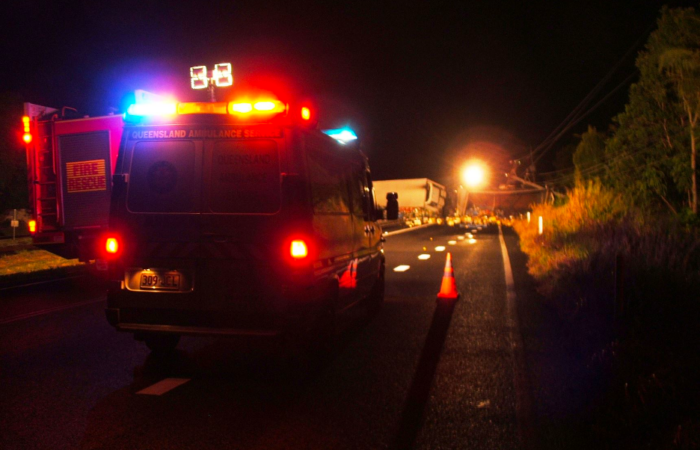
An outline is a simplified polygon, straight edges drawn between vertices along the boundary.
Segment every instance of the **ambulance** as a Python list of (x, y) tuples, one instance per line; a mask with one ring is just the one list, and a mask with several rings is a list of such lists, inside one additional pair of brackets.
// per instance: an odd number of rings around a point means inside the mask
[(376, 310), (384, 299), (385, 262), (382, 237), (368, 160), (359, 147), (346, 139), (355, 137), (350, 130), (319, 131), (313, 107), (303, 103), (288, 103), (274, 97), (232, 93), (230, 101), (189, 102), (151, 101), (131, 105), (124, 118), (125, 124), (114, 171), (108, 233), (101, 238), (102, 258), (108, 261), (109, 283), (106, 313), (109, 323), (119, 331), (130, 332), (155, 352), (171, 352), (182, 336), (253, 336), (264, 337), (305, 336), (306, 344), (323, 346), (332, 340), (337, 316), (355, 309)]

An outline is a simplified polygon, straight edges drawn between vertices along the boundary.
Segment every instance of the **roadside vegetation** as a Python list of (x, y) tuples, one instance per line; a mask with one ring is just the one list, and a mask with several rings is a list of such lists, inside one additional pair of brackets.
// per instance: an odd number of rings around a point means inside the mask
[[(523, 251), (529, 256), (528, 268), (549, 305), (557, 311), (566, 334), (561, 338), (575, 356), (593, 394), (582, 417), (596, 444), (609, 448), (700, 448), (700, 327), (700, 240), (696, 169), (700, 108), (700, 15), (693, 9), (662, 9), (657, 27), (636, 59), (640, 80), (631, 86), (629, 102), (624, 112), (615, 117), (607, 133), (589, 126), (573, 155), (573, 187), (553, 204), (532, 205), (531, 220), (519, 220), (514, 224)], [(539, 217), (543, 219), (543, 231), (539, 233)]]
[[(18, 274), (22, 274), (67, 267), (82, 265), (77, 259), (68, 260), (53, 254), (44, 250), (38, 250), (32, 248), (6, 252), (2, 250), (11, 247), (7, 245), (11, 240), (0, 241), (0, 277)], [(30, 238), (24, 238), (15, 242), (15, 245), (30, 245)], [(26, 244), (20, 243), (27, 240)]]

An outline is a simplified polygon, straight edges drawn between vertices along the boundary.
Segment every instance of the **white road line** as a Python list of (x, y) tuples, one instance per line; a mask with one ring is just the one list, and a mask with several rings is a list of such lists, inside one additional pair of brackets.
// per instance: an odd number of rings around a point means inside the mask
[(97, 300), (93, 300), (54, 307), (28, 313), (23, 314), (5, 319), (0, 319), (0, 325), (8, 324), (11, 323), (51, 313), (65, 310), (70, 309), (101, 302), (105, 302), (105, 299), (101, 299)]
[(519, 328), (516, 305), (516, 293), (514, 285), (512, 269), (501, 227), (499, 223), (499, 238), (503, 262), (506, 287), (506, 324), (509, 331), (513, 369), (513, 381), (516, 398), (516, 415), (518, 430), (523, 448), (527, 449), (532, 448), (533, 441), (532, 436), (533, 431), (532, 415), (533, 407), (529, 379), (526, 368), (522, 338)]
[(437, 246), (436, 248), (435, 246), (435, 251), (440, 252), (446, 251), (445, 250), (445, 246)]
[(404, 272), (410, 269), (410, 266), (408, 265), (399, 265), (394, 268), (393, 271), (398, 272)]
[(139, 391), (135, 394), (150, 395), (154, 395), (159, 396), (173, 389), (190, 381), (190, 379), (186, 378), (167, 378), (157, 383)]
[(421, 260), (425, 260), (430, 259), (431, 255), (429, 254), (420, 254), (419, 256), (418, 254), (418, 259)]

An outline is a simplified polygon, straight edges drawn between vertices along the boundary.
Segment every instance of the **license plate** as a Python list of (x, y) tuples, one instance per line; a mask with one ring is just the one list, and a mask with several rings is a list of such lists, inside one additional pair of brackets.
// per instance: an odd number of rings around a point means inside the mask
[(140, 282), (140, 288), (150, 290), (180, 290), (181, 276), (179, 272), (163, 272), (145, 271), (141, 273)]

